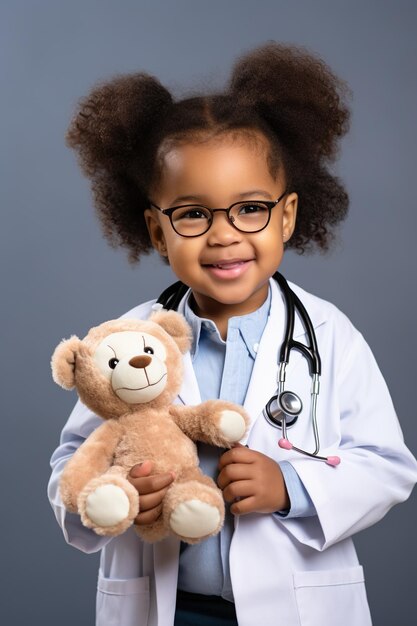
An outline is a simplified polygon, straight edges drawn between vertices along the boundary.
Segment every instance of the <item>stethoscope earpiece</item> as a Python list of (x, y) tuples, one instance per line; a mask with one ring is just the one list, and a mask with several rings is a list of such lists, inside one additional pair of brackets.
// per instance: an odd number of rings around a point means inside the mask
[(282, 449), (289, 450), (293, 449), (302, 454), (310, 457), (315, 459), (325, 461), (329, 466), (335, 467), (341, 463), (340, 457), (336, 456), (330, 456), (326, 457), (315, 454), (310, 453), (306, 451), (300, 449), (293, 445), (286, 437), (282, 437), (278, 442), (279, 447)]

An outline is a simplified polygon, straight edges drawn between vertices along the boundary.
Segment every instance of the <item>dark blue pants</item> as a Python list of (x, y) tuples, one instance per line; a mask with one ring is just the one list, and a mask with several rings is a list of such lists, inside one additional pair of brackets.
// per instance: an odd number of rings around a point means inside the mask
[(177, 601), (174, 626), (238, 626), (234, 603), (228, 601), (218, 596), (210, 596), (185, 592), (177, 590)]

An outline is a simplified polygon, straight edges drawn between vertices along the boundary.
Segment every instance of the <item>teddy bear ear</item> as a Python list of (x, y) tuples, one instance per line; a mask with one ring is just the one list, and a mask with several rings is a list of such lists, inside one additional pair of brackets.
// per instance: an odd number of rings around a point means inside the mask
[(190, 349), (192, 336), (191, 328), (182, 315), (174, 311), (169, 311), (161, 310), (152, 314), (149, 320), (161, 326), (173, 339), (182, 353), (186, 353)]
[(82, 342), (78, 337), (72, 336), (70, 339), (64, 340), (57, 346), (52, 356), (51, 362), (52, 374), (53, 380), (59, 385), (65, 389), (69, 390), (74, 388), (75, 384), (75, 366), (76, 356)]

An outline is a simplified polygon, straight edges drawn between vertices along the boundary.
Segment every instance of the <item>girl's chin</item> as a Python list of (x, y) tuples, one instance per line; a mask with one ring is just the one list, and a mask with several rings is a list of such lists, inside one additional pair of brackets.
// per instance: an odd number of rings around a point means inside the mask
[(243, 289), (238, 287), (234, 288), (230, 286), (226, 289), (216, 289), (215, 293), (205, 292), (194, 292), (194, 297), (198, 307), (201, 309), (212, 309), (217, 307), (229, 307), (237, 310), (233, 313), (236, 315), (248, 313), (253, 311), (260, 307), (266, 299), (268, 292), (268, 283), (253, 292), (245, 293)]

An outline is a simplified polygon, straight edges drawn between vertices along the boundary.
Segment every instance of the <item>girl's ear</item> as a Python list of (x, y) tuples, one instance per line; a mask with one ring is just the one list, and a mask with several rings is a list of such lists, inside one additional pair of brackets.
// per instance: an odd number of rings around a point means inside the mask
[(155, 209), (145, 209), (144, 214), (145, 220), (151, 241), (154, 248), (160, 254), (165, 257), (167, 257), (167, 248), (162, 228), (160, 224), (158, 216)]
[(79, 351), (80, 346), (82, 342), (78, 337), (72, 336), (70, 339), (62, 341), (56, 348), (52, 356), (51, 365), (53, 378), (56, 383), (65, 389), (69, 390), (74, 388), (75, 382), (75, 374), (76, 356)]
[(288, 195), (285, 201), (283, 212), (283, 222), (282, 226), (283, 238), (284, 242), (287, 242), (291, 237), (293, 233), (295, 228), (297, 212), (298, 204), (298, 195), (293, 192)]

